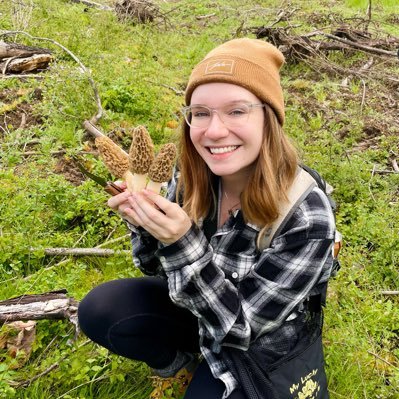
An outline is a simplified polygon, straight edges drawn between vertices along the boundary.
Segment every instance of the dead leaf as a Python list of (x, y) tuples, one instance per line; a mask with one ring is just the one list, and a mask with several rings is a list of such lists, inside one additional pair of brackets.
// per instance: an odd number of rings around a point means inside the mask
[(4, 324), (0, 333), (0, 349), (6, 349), (9, 356), (18, 360), (10, 366), (13, 370), (22, 367), (28, 360), (32, 351), (32, 347), (36, 336), (36, 321), (30, 321), (24, 322), (22, 321), (17, 321)]

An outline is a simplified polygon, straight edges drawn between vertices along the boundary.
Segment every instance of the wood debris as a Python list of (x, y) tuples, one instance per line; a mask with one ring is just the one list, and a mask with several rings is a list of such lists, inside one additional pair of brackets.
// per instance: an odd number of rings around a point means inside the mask
[(18, 74), (31, 72), (39, 72), (47, 69), (53, 58), (51, 51), (47, 49), (43, 48), (27, 46), (16, 43), (8, 43), (0, 40), (0, 70), (2, 75)]

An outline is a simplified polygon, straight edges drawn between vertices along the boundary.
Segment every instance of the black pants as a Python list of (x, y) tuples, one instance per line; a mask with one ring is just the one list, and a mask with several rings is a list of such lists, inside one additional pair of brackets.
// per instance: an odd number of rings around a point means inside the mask
[[(167, 284), (165, 280), (155, 277), (144, 277), (110, 281), (96, 287), (81, 301), (78, 311), (79, 323), (82, 330), (90, 339), (117, 354), (128, 358), (145, 362), (152, 368), (161, 369), (170, 365), (175, 358), (178, 351), (197, 353), (199, 349), (198, 325), (197, 320), (190, 312), (173, 304), (169, 297)], [(185, 396), (186, 399), (221, 399), (224, 389), (224, 385), (220, 380), (214, 379), (206, 362), (204, 360), (198, 368)], [(229, 397), (233, 399), (244, 399), (243, 395), (236, 391)]]

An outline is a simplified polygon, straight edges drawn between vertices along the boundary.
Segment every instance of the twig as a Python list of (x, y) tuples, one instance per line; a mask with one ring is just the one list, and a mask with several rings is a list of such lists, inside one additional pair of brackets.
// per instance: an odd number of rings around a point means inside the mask
[(372, 7), (372, 0), (370, 0), (368, 1), (367, 14), (367, 22), (365, 31), (366, 30), (367, 32), (368, 28), (368, 27), (371, 21)]
[(381, 291), (381, 294), (384, 295), (399, 295), (399, 291)]
[(381, 361), (394, 368), (399, 369), (399, 367), (397, 366), (396, 366), (383, 358), (377, 354), (369, 350), (367, 350), (367, 354), (368, 353), (375, 357)]
[(175, 94), (180, 95), (184, 94), (184, 91), (173, 87), (165, 84), (159, 83), (146, 79), (144, 81), (149, 83), (152, 84), (159, 86), (164, 87), (168, 89), (173, 91)]
[(27, 78), (44, 79), (45, 77), (45, 76), (37, 74), (20, 74), (16, 75), (0, 75), (0, 78), (3, 79), (14, 79), (12, 78), (19, 79)]
[(363, 109), (365, 101), (366, 91), (366, 85), (364, 80), (362, 78), (361, 80), (363, 87), (362, 99), (361, 104), (360, 111), (361, 115), (363, 113)]
[[(44, 152), (36, 151), (26, 151), (21, 153), (22, 156), (27, 156), (42, 155), (43, 153)], [(50, 152), (50, 155), (62, 155), (66, 153), (68, 151), (64, 150), (56, 150)], [(83, 154), (97, 154), (97, 152), (95, 151), (81, 151), (78, 153)]]
[(42, 372), (38, 374), (31, 378), (31, 379), (19, 382), (13, 381), (8, 381), (9, 385), (14, 387), (17, 388), (22, 387), (26, 387), (38, 379), (48, 374), (52, 371), (59, 367), (59, 363), (54, 363)]
[(393, 168), (396, 173), (399, 173), (399, 167), (397, 162), (396, 159), (392, 159), (391, 161), (392, 165)]
[(372, 173), (374, 174), (372, 175), (379, 174), (392, 174), (397, 173), (396, 171), (388, 170), (380, 170), (374, 169)]
[(91, 121), (85, 120), (83, 123), (83, 127), (84, 127), (86, 131), (95, 137), (102, 137), (107, 136), (99, 130)]
[(321, 31), (317, 31), (313, 33), (315, 34), (313, 35), (321, 35), (326, 37), (337, 41), (347, 45), (348, 46), (356, 48), (363, 51), (375, 54), (382, 55), (397, 57), (397, 52), (395, 51), (390, 51), (376, 48), (357, 43), (353, 41), (343, 38), (330, 34)]
[(11, 57), (6, 60), (2, 70), (2, 75), (5, 75), (9, 64), (10, 64), (11, 61), (18, 58), (18, 56), (13, 56), (15, 57)]
[[(44, 251), (45, 254), (51, 256), (63, 256), (67, 255), (74, 256), (86, 256), (107, 257), (117, 255), (125, 254), (129, 254), (132, 252), (128, 250), (114, 250), (110, 249), (90, 248), (45, 248)], [(41, 249), (35, 248), (30, 248), (30, 251), (37, 251)]]
[(211, 13), (211, 14), (196, 16), (197, 21), (198, 20), (202, 20), (205, 19), (210, 18), (216, 15), (216, 13)]
[[(54, 268), (62, 265), (70, 261), (68, 260), (70, 259), (65, 259), (51, 266), (41, 269), (39, 275), (34, 274), (26, 276), (23, 280), (26, 281), (32, 278), (32, 277), (36, 277), (36, 281), (39, 279), (42, 274)], [(96, 248), (101, 248), (107, 245), (126, 239), (126, 238), (130, 237), (130, 234), (126, 234), (126, 235), (119, 237), (109, 241), (107, 241), (95, 247)], [(3, 283), (7, 281), (11, 281), (17, 279), (17, 277), (3, 281)]]
[(62, 362), (73, 353), (84, 346), (92, 342), (91, 340), (86, 340), (80, 345), (76, 348), (74, 348), (66, 355), (61, 358), (58, 362), (53, 364), (46, 369), (42, 372), (27, 380), (21, 381), (8, 381), (9, 385), (13, 386), (14, 388), (25, 387), (29, 386), (30, 384), (40, 378), (54, 370), (60, 366), (58, 365)]

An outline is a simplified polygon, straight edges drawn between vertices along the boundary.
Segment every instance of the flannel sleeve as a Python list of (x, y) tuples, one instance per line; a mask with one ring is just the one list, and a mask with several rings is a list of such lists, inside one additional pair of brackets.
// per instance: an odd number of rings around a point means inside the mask
[(131, 238), (133, 261), (136, 267), (137, 267), (146, 275), (152, 276), (159, 275), (164, 275), (160, 261), (155, 255), (158, 248), (158, 241), (145, 230), (143, 228), (137, 227), (127, 222), (126, 222), (128, 227), (131, 232)]
[(232, 346), (246, 350), (252, 340), (263, 333), (275, 330), (282, 324), (289, 315), (327, 276), (332, 264), (332, 247), (334, 232), (334, 219), (327, 198), (316, 188), (296, 210), (278, 238), (274, 239), (271, 247), (264, 250), (245, 278), (236, 285), (231, 282), (225, 275), (220, 264), (224, 257), (214, 256), (215, 249), (209, 244), (202, 231), (194, 225), (187, 234), (174, 244), (159, 249), (157, 253), (168, 278), (170, 297), (178, 304), (189, 309), (198, 317), (215, 352), (219, 352), (222, 345)]

